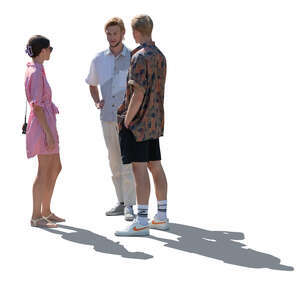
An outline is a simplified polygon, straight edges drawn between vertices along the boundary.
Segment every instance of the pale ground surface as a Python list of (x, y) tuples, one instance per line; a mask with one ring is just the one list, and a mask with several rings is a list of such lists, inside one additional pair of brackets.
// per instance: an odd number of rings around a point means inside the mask
[[(104, 217), (104, 210), (109, 208), (113, 198), (112, 189), (105, 160), (99, 158), (88, 166), (80, 166), (80, 175), (72, 181), (68, 179), (74, 171), (66, 158), (64, 169), (58, 182), (53, 201), (55, 212), (69, 220), (57, 230), (46, 231), (29, 227), (30, 207), (30, 186), (33, 161), (28, 162), (18, 158), (16, 164), (20, 170), (15, 176), (14, 181), (28, 183), (28, 187), (15, 188), (8, 186), (4, 187), (7, 196), (0, 198), (7, 200), (1, 202), (1, 211), (15, 212), (11, 215), (3, 214), (1, 221), (1, 267), (3, 273), (1, 293), (6, 293), (5, 299), (34, 299), (33, 294), (43, 295), (43, 299), (53, 299), (53, 295), (59, 295), (59, 299), (99, 299), (103, 298), (114, 299), (120, 296), (124, 299), (131, 299), (133, 295), (144, 293), (145, 299), (151, 299), (159, 295), (164, 298), (240, 299), (241, 295), (246, 299), (298, 299), (299, 295), (297, 286), (299, 262), (298, 255), (297, 231), (298, 225), (296, 207), (287, 197), (286, 204), (278, 205), (274, 199), (267, 204), (260, 196), (253, 196), (251, 201), (246, 202), (248, 195), (237, 186), (229, 193), (203, 187), (204, 178), (188, 178), (181, 173), (177, 174), (171, 165), (167, 167), (170, 187), (169, 208), (169, 216), (173, 224), (169, 232), (151, 231), (151, 236), (147, 238), (120, 238), (113, 235), (114, 230), (126, 224), (121, 217)], [(96, 168), (99, 163), (103, 165), (98, 174), (99, 178), (88, 178), (88, 171)], [(151, 216), (155, 211), (155, 199), (151, 196)], [(91, 150), (91, 155), (96, 155), (96, 150)], [(166, 157), (169, 150), (163, 149)], [(241, 193), (237, 197), (237, 189)]]
[[(0, 75), (2, 108), (1, 121), (1, 186), (0, 190), (1, 232), (0, 264), (1, 276), (0, 299), (60, 299), (207, 299), (211, 300), (260, 299), (299, 300), (299, 212), (300, 150), (299, 133), (300, 123), (299, 86), (300, 78), (299, 1), (195, 1), (173, 2), (171, 13), (165, 14), (169, 6), (168, 1), (130, 1), (130, 7), (123, 0), (104, 5), (99, 1), (54, 1), (42, 7), (39, 1), (9, 1), (3, 7), (0, 22), (2, 28), (0, 54), (2, 58)], [(150, 238), (118, 238), (112, 233), (126, 224), (121, 217), (105, 217), (104, 212), (116, 203), (97, 111), (93, 107), (85, 81), (90, 62), (95, 53), (106, 48), (103, 26), (108, 17), (116, 15), (123, 17), (127, 28), (126, 43), (131, 48), (135, 47), (130, 30), (130, 18), (140, 12), (149, 13), (154, 19), (154, 39), (166, 55), (168, 62), (168, 72), (166, 92), (166, 124), (165, 137), (161, 139), (162, 156), (169, 183), (169, 197), (168, 214), (172, 224), (169, 232), (151, 232)], [(54, 48), (51, 61), (45, 64), (48, 79), (53, 90), (53, 99), (61, 111), (58, 120), (63, 169), (53, 197), (53, 211), (67, 220), (65, 226), (51, 232), (30, 228), (29, 223), (31, 212), (31, 187), (36, 171), (36, 160), (26, 160), (24, 136), (20, 135), (24, 108), (24, 94), (23, 83), (26, 59), (23, 50), (28, 37), (38, 32), (49, 37)], [(150, 204), (150, 216), (154, 215), (156, 207), (153, 189)]]

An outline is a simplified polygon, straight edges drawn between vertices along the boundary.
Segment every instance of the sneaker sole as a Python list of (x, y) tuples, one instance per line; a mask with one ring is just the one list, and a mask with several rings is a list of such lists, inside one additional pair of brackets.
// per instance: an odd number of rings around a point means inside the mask
[(150, 229), (160, 230), (165, 231), (169, 229), (169, 226), (165, 227), (161, 228), (163, 227), (158, 227), (150, 225)]
[(123, 215), (125, 214), (121, 212), (119, 213), (108, 213), (108, 212), (104, 214), (107, 216), (118, 216)]
[(132, 234), (119, 232), (115, 232), (115, 235), (118, 236), (130, 237), (133, 236), (147, 236), (151, 235), (149, 234), (149, 230), (148, 232), (144, 233), (146, 232), (136, 232)]

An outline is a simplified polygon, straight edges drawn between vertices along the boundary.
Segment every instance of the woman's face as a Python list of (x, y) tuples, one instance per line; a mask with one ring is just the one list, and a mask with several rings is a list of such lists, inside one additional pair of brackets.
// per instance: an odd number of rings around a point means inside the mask
[(50, 55), (53, 49), (54, 48), (50, 46), (47, 48), (42, 49), (41, 53), (42, 55), (43, 60), (48, 60), (50, 59)]

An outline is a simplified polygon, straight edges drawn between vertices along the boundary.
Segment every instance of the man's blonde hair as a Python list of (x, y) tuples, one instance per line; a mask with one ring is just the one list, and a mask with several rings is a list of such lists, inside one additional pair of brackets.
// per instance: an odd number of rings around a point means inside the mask
[(132, 29), (137, 31), (141, 33), (144, 36), (150, 37), (152, 32), (153, 26), (153, 22), (149, 15), (138, 15), (133, 18), (131, 22)]
[(117, 17), (112, 17), (114, 18), (109, 19), (106, 23), (104, 27), (105, 31), (106, 31), (109, 26), (119, 26), (119, 27), (121, 31), (121, 32), (125, 32), (125, 28), (124, 23), (122, 19)]

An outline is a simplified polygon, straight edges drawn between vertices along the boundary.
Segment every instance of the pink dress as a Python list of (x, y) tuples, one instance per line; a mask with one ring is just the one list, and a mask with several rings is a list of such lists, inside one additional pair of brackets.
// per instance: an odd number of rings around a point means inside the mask
[[(31, 110), (29, 116), (26, 137), (26, 143), (27, 157), (30, 158), (40, 154), (52, 154), (59, 153), (59, 140), (56, 125), (56, 114), (58, 113), (58, 109), (52, 101), (51, 89), (47, 81), (43, 65), (38, 63), (28, 62), (25, 77), (25, 90), (28, 103), (29, 102)], [(48, 125), (55, 141), (55, 148), (50, 151), (47, 150), (46, 135), (43, 129), (34, 113), (33, 109), (35, 105), (41, 106), (43, 108)]]

